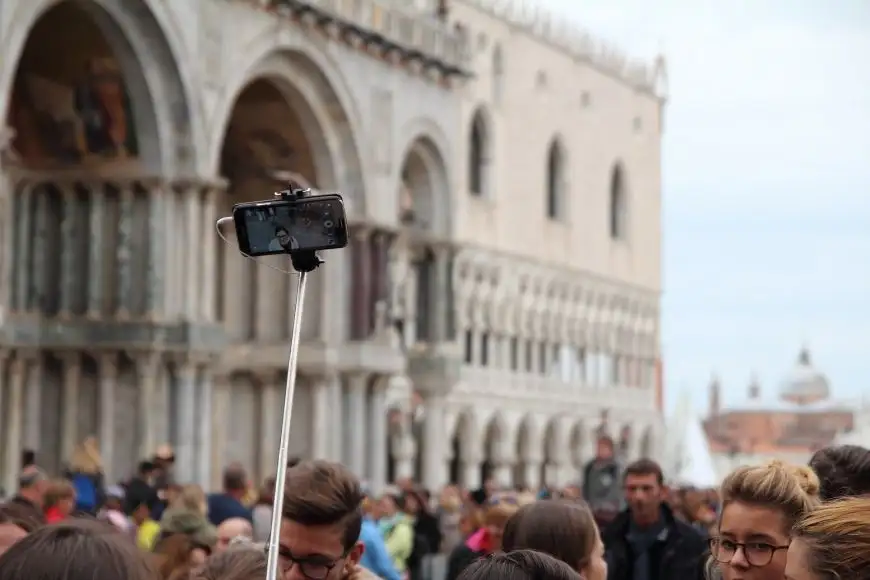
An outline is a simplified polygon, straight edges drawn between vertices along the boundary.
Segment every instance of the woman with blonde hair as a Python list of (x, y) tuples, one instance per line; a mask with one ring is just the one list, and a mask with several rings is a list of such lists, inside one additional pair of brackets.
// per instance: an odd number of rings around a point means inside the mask
[(104, 480), (102, 460), (97, 440), (93, 437), (87, 437), (80, 444), (76, 445), (70, 458), (68, 476), (76, 492), (76, 510), (80, 512), (95, 515), (102, 506), (105, 499)]
[(493, 498), (483, 509), (482, 515), (483, 525), (452, 551), (448, 559), (446, 580), (456, 580), (465, 569), (473, 562), (479, 558), (501, 550), (503, 532), (508, 521), (519, 509), (515, 498), (508, 496)]
[(864, 580), (870, 577), (870, 498), (861, 497), (844, 499), (822, 505), (803, 517), (792, 531), (792, 539), (787, 554), (786, 577), (792, 580)]
[(711, 558), (706, 573), (711, 580), (782, 580), (784, 576), (791, 531), (797, 522), (819, 504), (819, 479), (809, 467), (788, 465), (780, 461), (774, 461), (765, 465), (739, 467), (726, 477), (721, 487), (722, 510), (710, 541)]

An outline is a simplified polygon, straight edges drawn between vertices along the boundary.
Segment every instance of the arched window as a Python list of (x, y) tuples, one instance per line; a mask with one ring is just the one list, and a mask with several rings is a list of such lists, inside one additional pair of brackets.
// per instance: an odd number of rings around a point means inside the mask
[(547, 190), (546, 207), (547, 217), (554, 220), (562, 219), (564, 212), (564, 156), (560, 143), (555, 139), (551, 144), (548, 152), (547, 163), (547, 179), (546, 184)]
[(503, 55), (501, 47), (496, 45), (493, 52), (492, 59), (492, 100), (494, 105), (499, 105), (502, 101), (504, 81), (504, 68)]
[(488, 179), (488, 156), (487, 151), (490, 145), (486, 124), (482, 112), (478, 111), (474, 116), (472, 120), (469, 145), (469, 168), (468, 185), (470, 194), (477, 197), (482, 197), (487, 193)]
[(609, 204), (610, 222), (609, 226), (611, 239), (616, 240), (621, 240), (625, 239), (627, 232), (627, 204), (624, 180), (623, 171), (620, 165), (616, 164), (613, 168), (610, 181)]

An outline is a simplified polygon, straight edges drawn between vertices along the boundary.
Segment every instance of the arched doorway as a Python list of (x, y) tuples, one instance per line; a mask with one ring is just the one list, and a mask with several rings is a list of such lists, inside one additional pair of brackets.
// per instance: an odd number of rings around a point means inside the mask
[(581, 422), (577, 422), (572, 427), (569, 438), (569, 444), (571, 465), (574, 469), (575, 473), (582, 473), (585, 464), (590, 458), (585, 457), (586, 437), (585, 432), (586, 426)]
[(475, 434), (472, 411), (468, 410), (460, 414), (456, 423), (451, 440), (451, 459), (449, 467), (449, 483), (468, 486), (476, 484), (476, 482), (467, 481), (469, 468), (472, 467), (471, 462), (476, 460), (474, 446), (476, 442), (474, 440)]
[(537, 454), (531, 447), (531, 429), (530, 420), (526, 419), (520, 423), (518, 430), (516, 434), (514, 463), (513, 468), (513, 481), (514, 487), (518, 490), (529, 487), (536, 486), (536, 482), (529, 481), (529, 474), (526, 468), (529, 461), (532, 461)]
[(560, 478), (559, 469), (561, 469), (558, 445), (558, 420), (552, 419), (547, 424), (544, 432), (543, 443), (543, 463), (542, 461), (540, 480), (542, 485), (552, 488), (560, 484)]
[[(495, 416), (489, 422), (485, 431), (483, 443), (484, 459), (480, 467), (480, 478), (482, 485), (486, 486), (488, 481), (499, 476), (498, 470), (503, 466), (499, 463), (504, 461), (504, 442), (506, 435), (506, 429), (500, 416)], [(500, 480), (497, 484), (504, 484)]]
[[(6, 125), (0, 132), (0, 180), (0, 307), (12, 315), (23, 314), (38, 325), (30, 334), (40, 335), (39, 319), (49, 319), (56, 335), (67, 337), (63, 353), (54, 352), (41, 337), (24, 369), (26, 386), (19, 408), (5, 407), (11, 413), (21, 412), (27, 423), (3, 435), (6, 448), (17, 450), (24, 446), (38, 451), (40, 465), (52, 471), (69, 458), (73, 445), (87, 435), (98, 435), (107, 476), (114, 477), (128, 471), (172, 431), (158, 397), (163, 393), (162, 364), (143, 344), (135, 359), (120, 354), (141, 331), (166, 322), (163, 187), (155, 178), (171, 169), (187, 171), (195, 165), (190, 128), (194, 123), (179, 71), (159, 24), (143, 2), (50, 2), (35, 0), (16, 7), (17, 26), (28, 34), (13, 34), (4, 50), (9, 91), (2, 99)], [(93, 357), (93, 336), (100, 336), (104, 356)], [(176, 120), (176, 132), (165, 131)], [(10, 424), (9, 418), (0, 416), (0, 423)], [(147, 380), (152, 388), (139, 388)], [(119, 322), (126, 334), (118, 335)]]

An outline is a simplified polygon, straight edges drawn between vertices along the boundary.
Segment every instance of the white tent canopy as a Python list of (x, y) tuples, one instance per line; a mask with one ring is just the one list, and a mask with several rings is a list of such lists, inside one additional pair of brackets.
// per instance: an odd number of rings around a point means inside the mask
[(677, 412), (669, 423), (673, 426), (669, 433), (671, 443), (669, 451), (672, 455), (671, 464), (673, 477), (669, 478), (677, 485), (701, 488), (714, 488), (719, 486), (721, 482), (715, 466), (707, 437), (703, 429), (701, 418), (691, 402), (691, 395), (685, 390), (677, 406)]

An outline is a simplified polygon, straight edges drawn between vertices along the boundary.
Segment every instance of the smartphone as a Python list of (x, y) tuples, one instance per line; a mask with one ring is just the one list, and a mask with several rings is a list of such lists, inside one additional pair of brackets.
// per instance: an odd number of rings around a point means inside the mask
[(343, 201), (339, 194), (327, 194), (290, 200), (278, 199), (234, 205), (232, 213), (239, 249), (242, 253), (252, 257), (279, 254), (300, 250), (325, 250), (342, 248), (348, 245), (347, 225)]

